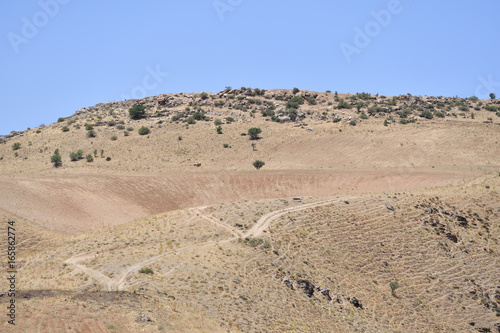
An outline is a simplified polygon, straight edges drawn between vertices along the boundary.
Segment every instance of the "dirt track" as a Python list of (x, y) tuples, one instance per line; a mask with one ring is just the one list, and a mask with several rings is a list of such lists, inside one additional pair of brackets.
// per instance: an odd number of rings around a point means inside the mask
[(297, 196), (324, 196), (340, 194), (344, 195), (383, 191), (396, 191), (420, 188), (428, 186), (442, 185), (464, 179), (465, 172), (433, 169), (421, 170), (415, 169), (352, 171), (300, 171), (219, 172), (201, 173), (190, 172), (149, 175), (129, 174), (79, 174), (59, 176), (0, 176), (0, 186), (7, 195), (0, 197), (0, 208), (55, 231), (67, 233), (77, 233), (125, 223), (135, 219), (173, 210), (214, 204), (223, 202)]

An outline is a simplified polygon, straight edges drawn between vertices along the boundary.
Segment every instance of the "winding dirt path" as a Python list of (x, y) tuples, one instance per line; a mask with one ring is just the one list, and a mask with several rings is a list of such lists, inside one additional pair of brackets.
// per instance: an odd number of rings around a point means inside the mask
[[(234, 237), (223, 240), (206, 242), (187, 246), (155, 256), (151, 258), (133, 264), (122, 270), (118, 276), (114, 278), (110, 278), (97, 270), (92, 269), (80, 263), (86, 260), (95, 258), (98, 255), (86, 253), (79, 254), (68, 259), (64, 263), (70, 264), (90, 276), (97, 283), (107, 290), (123, 290), (130, 286), (127, 282), (127, 279), (130, 274), (167, 256), (181, 252), (186, 250), (230, 242), (241, 237), (260, 237), (270, 226), (273, 221), (285, 214), (335, 203), (350, 199), (351, 197), (340, 198), (322, 201), (314, 203), (304, 204), (298, 206), (285, 208), (267, 213), (260, 218), (252, 228), (242, 235), (239, 231), (221, 222), (209, 214), (202, 212), (207, 206), (195, 207), (188, 209), (205, 220), (222, 228), (231, 233)], [(182, 263), (167, 273), (168, 274), (176, 270)]]

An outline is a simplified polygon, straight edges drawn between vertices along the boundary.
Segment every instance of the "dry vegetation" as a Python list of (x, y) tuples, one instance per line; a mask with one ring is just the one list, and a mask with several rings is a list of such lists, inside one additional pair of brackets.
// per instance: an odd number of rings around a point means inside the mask
[[(14, 331), (5, 321), (0, 322), (1, 332), (241, 332), (500, 332), (500, 147), (495, 101), (436, 97), (349, 95), (300, 91), (294, 95), (304, 97), (304, 104), (294, 105), (293, 91), (229, 89), (217, 94), (162, 95), (141, 100), (99, 104), (53, 124), (10, 135), (0, 147), (1, 223), (15, 219), (18, 245), (18, 325)], [(127, 109), (138, 104), (145, 105), (146, 118), (131, 121)], [(259, 140), (240, 135), (252, 127), (262, 128)], [(62, 156), (62, 166), (55, 168), (50, 159), (57, 148)], [(266, 162), (260, 171), (251, 166), (256, 159)], [(0, 237), (0, 249), (7, 247), (6, 237)], [(7, 281), (1, 279), (0, 291), (7, 290)], [(139, 135), (140, 127), (150, 128), (150, 133)], [(7, 296), (1, 295), (0, 306), (7, 305)]]

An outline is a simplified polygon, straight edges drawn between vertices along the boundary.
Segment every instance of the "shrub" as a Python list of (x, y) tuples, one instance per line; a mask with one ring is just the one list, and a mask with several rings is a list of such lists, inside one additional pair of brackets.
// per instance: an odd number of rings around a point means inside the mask
[(364, 92), (360, 93), (356, 93), (356, 96), (360, 99), (366, 100), (371, 98), (371, 94)]
[(93, 130), (93, 125), (91, 124), (85, 124), (85, 129), (88, 131)]
[(485, 105), (484, 108), (485, 110), (493, 112), (497, 111), (497, 107), (495, 105), (487, 104), (489, 105)]
[(62, 165), (62, 159), (60, 153), (59, 155), (59, 150), (57, 149), (54, 154), (51, 158), (51, 163), (53, 163), (56, 168)]
[(97, 149), (95, 149), (94, 151), (94, 155), (97, 159)]
[(259, 134), (263, 132), (262, 131), (260, 128), (250, 128), (248, 131), (248, 135), (249, 135), (251, 140), (255, 140), (259, 139)]
[(275, 112), (271, 110), (267, 109), (263, 109), (265, 110), (261, 110), (261, 112), (262, 116), (266, 117), (271, 116), (271, 117), (275, 115)]
[(229, 148), (229, 144), (226, 143), (224, 144), (223, 145), (224, 148)]
[(62, 127), (62, 131), (64, 132), (68, 132), (70, 130), (67, 126), (63, 126), (65, 127)]
[(138, 133), (141, 135), (146, 135), (150, 133), (150, 129), (147, 127), (144, 126), (142, 127), (138, 130)]
[(464, 105), (460, 105), (459, 108), (460, 111), (469, 111), (469, 108), (468, 107)]
[(191, 116), (187, 118), (187, 124), (195, 124), (196, 122), (196, 121), (193, 116)]
[(355, 120), (351, 120), (349, 123), (349, 125), (353, 126), (357, 126), (355, 125), (357, 124)]
[(117, 128), (119, 130), (124, 130), (125, 128), (125, 126), (123, 125), (118, 125)]
[(71, 151), (70, 156), (71, 161), (76, 161), (78, 160), (78, 156), (76, 152), (72, 152)]
[(96, 137), (96, 132), (92, 130), (89, 130), (87, 133), (87, 137), (91, 138)]
[(214, 124), (215, 125), (217, 126), (222, 125), (222, 121), (219, 119), (215, 119)]
[(111, 157), (106, 157), (106, 161), (111, 161)]
[(265, 162), (258, 160), (256, 160), (253, 164), (254, 167), (258, 170), (264, 166), (265, 164)]
[(145, 118), (146, 114), (145, 107), (144, 105), (136, 104), (135, 105), (128, 109), (130, 118), (136, 120), (140, 119)]
[(445, 116), (445, 114), (441, 112), (438, 111), (434, 113), (435, 116), (439, 118), (444, 118)]
[(146, 274), (153, 274), (153, 270), (150, 268), (141, 268), (139, 271), (139, 273)]
[(117, 124), (116, 121), (112, 120), (111, 120), (107, 122), (108, 126), (112, 127), (116, 125)]
[(131, 132), (135, 129), (133, 127), (129, 127), (128, 126), (127, 131)]
[(500, 116), (500, 112), (497, 112), (496, 114), (499, 118)]
[(17, 142), (12, 145), (12, 148), (15, 152), (15, 150), (19, 150), (21, 147), (21, 143)]
[(304, 103), (304, 98), (300, 96), (295, 96), (289, 100), (286, 105), (286, 108), (289, 109), (296, 109), (301, 105)]
[(58, 118), (57, 122), (62, 122), (66, 120), (67, 119), (63, 117), (59, 117), (61, 118)]
[(217, 134), (222, 134), (222, 128), (223, 127), (219, 126), (216, 128)]
[(363, 119), (368, 119), (369, 117), (363, 112), (362, 114), (361, 112), (360, 118)]
[(301, 91), (297, 88), (295, 86), (292, 91), (292, 92), (294, 95), (298, 93), (299, 92)]
[(338, 105), (337, 104), (337, 109), (351, 109), (352, 107), (352, 105), (348, 103), (343, 99), (340, 99)]
[(198, 111), (194, 113), (192, 117), (196, 120), (205, 120), (205, 116), (204, 112)]
[[(114, 141), (115, 141), (119, 138), (115, 135), (113, 135), (112, 137), (111, 135), (111, 140)], [(128, 132), (124, 132), (127, 133), (128, 136)]]
[(396, 289), (400, 288), (399, 287), (399, 286), (398, 282), (391, 282), (390, 285), (392, 295), (395, 297), (395, 293)]
[(178, 121), (184, 117), (184, 113), (177, 113), (176, 115), (172, 116), (171, 120), (175, 122)]
[(226, 117), (225, 119), (227, 123), (231, 123), (235, 121), (236, 120), (232, 117)]
[(337, 117), (333, 118), (332, 122), (333, 120), (333, 123), (337, 123), (341, 121), (341, 118)]
[(178, 141), (182, 141), (182, 136), (178, 136)]
[(89, 153), (86, 157), (87, 162), (93, 162), (94, 160), (93, 156), (90, 154)]
[[(223, 100), (216, 100), (214, 103), (215, 106), (217, 107), (221, 107), (225, 104)], [(233, 97), (234, 99), (234, 96)]]
[(489, 96), (491, 100), (492, 100), (496, 99), (496, 95), (494, 93), (490, 93)]
[(315, 98), (313, 97), (307, 97), (306, 99), (309, 104), (312, 105), (317, 105), (317, 102)]
[(200, 92), (200, 97), (202, 100), (206, 100), (208, 98), (208, 94), (206, 92), (202, 92), (201, 94)]
[(428, 119), (431, 119), (435, 116), (432, 114), (433, 113), (427, 110), (424, 110), (420, 115), (420, 117)]

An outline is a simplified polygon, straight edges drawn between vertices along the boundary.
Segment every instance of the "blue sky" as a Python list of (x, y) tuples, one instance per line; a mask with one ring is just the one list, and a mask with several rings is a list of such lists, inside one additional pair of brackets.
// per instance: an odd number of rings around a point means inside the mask
[(378, 1), (218, 0), (173, 1), (169, 0), (131, 1), (25, 0), (21, 1), (2, 1), (0, 5), (0, 61), (2, 73), (0, 83), (2, 104), (0, 134), (54, 122), (59, 117), (72, 115), (77, 109), (103, 102), (175, 92), (218, 92), (226, 87), (294, 88), (322, 91), (329, 90), (345, 93), (366, 92), (388, 95), (400, 94), (486, 97), (491, 91), (500, 97), (500, 2), (496, 0), (473, 1), (387, 0)]

